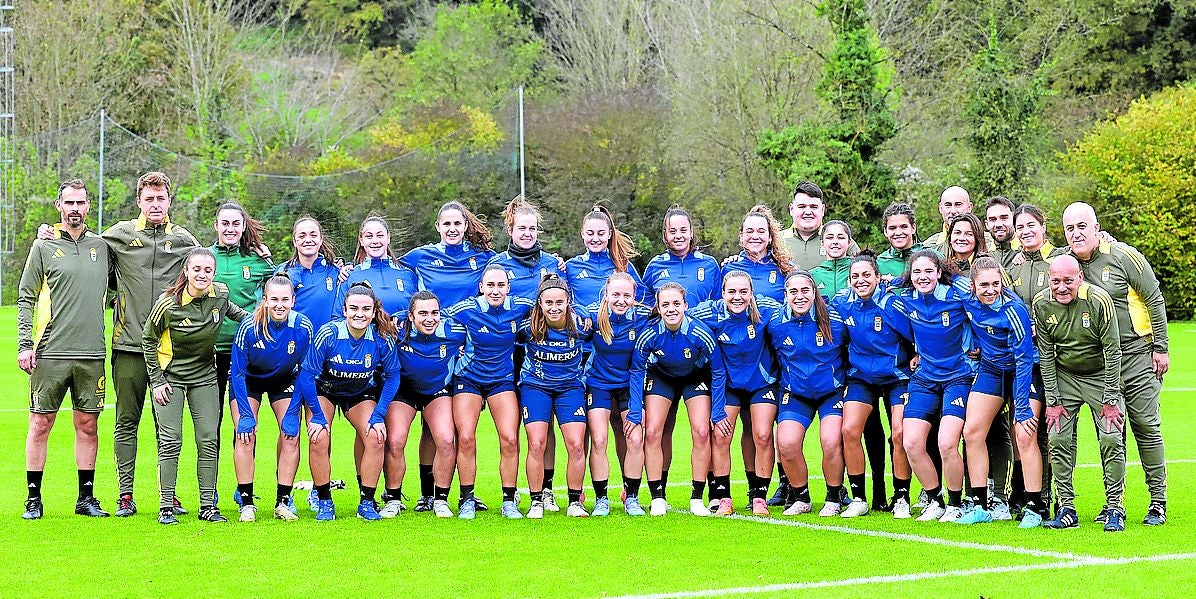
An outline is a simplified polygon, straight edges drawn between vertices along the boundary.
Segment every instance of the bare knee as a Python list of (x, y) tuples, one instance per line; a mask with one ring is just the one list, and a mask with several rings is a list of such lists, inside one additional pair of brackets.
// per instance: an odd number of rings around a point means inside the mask
[(30, 419), (29, 428), (29, 435), (37, 442), (45, 442), (48, 438), (53, 425), (53, 421), (49, 416), (41, 414), (33, 414)]
[(466, 454), (472, 454), (476, 453), (476, 435), (467, 433), (465, 434), (460, 434), (457, 439), (459, 451)]
[(988, 435), (988, 431), (984, 430), (978, 426), (965, 426), (963, 435), (966, 446), (971, 447), (981, 447), (986, 443)]
[(77, 435), (83, 438), (90, 439), (95, 439), (98, 435), (98, 418), (89, 414), (89, 417), (82, 418), (76, 422), (75, 426)]
[(536, 438), (529, 435), (528, 440), (528, 451), (530, 455), (543, 455), (545, 450), (547, 441), (546, 437)]
[[(518, 432), (513, 433), (503, 433), (499, 435), (500, 453), (505, 456), (516, 455), (518, 454), (519, 447)], [(476, 438), (475, 440), (475, 452), (476, 450)]]
[(663, 441), (663, 428), (650, 427), (645, 430), (645, 444), (649, 446), (657, 447), (662, 445)]

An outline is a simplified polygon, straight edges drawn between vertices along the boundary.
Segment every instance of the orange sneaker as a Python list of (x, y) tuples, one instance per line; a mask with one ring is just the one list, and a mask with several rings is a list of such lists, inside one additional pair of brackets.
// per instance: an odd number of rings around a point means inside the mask
[(732, 499), (728, 497), (724, 497), (719, 500), (718, 506), (715, 515), (722, 516), (727, 516), (734, 513), (734, 508)]
[(766, 500), (758, 497), (752, 500), (752, 512), (754, 516), (769, 517), (770, 515)]

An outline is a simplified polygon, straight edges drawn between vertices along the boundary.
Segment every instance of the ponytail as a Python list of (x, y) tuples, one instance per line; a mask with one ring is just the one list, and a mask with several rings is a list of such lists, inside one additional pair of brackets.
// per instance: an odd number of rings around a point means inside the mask
[(726, 285), (731, 279), (740, 278), (744, 279), (748, 284), (750, 293), (749, 304), (747, 310), (750, 322), (754, 324), (759, 324), (763, 322), (754, 293), (754, 285), (751, 277), (746, 271), (738, 270), (732, 270), (726, 272), (723, 278), (723, 284), (724, 290)]
[(457, 210), (462, 214), (466, 227), (463, 238), (474, 248), (484, 252), (493, 250), (492, 234), (487, 225), (484, 218), (478, 216), (473, 213), (461, 203), (456, 201), (451, 201), (442, 205), (437, 215), (437, 220), (445, 212), (449, 210)]
[(600, 302), (596, 319), (596, 327), (598, 332), (605, 342), (609, 344), (613, 342), (613, 327), (610, 321), (611, 312), (607, 295), (607, 291), (612, 283), (618, 281), (623, 281), (632, 285), (634, 290), (635, 283), (634, 279), (626, 272), (615, 272), (608, 277), (604, 286), (602, 298)]
[(345, 297), (345, 301), (347, 306), (348, 297), (354, 295), (361, 295), (369, 297), (373, 300), (374, 308), (374, 315), (372, 323), (379, 335), (397, 341), (398, 337), (398, 331), (396, 326), (384, 309), (380, 301), (373, 291), (371, 286), (368, 282), (362, 281), (353, 284), (349, 289)]
[(163, 291), (163, 295), (171, 295), (175, 297), (176, 302), (181, 304), (182, 300), (182, 295), (187, 287), (187, 268), (193, 259), (200, 256), (206, 256), (211, 258), (215, 262), (216, 258), (214, 253), (209, 249), (205, 247), (194, 247), (186, 256), (184, 260), (183, 265), (174, 283)]
[[(359, 235), (354, 259), (354, 263), (361, 263), (367, 256), (365, 249), (361, 242), (360, 237), (361, 231), (368, 223), (373, 222), (380, 223), (389, 235), (391, 233), (391, 229), (385, 218), (379, 214), (375, 213), (371, 213), (363, 221), (359, 231)], [(386, 250), (386, 255), (394, 261), (398, 260), (394, 253), (393, 248), (388, 244)]]
[(270, 319), (265, 299), (268, 293), (267, 289), (273, 286), (284, 286), (289, 289), (294, 297), (294, 286), (293, 282), (285, 272), (279, 272), (267, 280), (263, 286), (263, 299), (257, 305), (252, 314), (255, 329), (259, 338), (263, 338), (270, 341), (273, 341), (269, 334), (268, 326)]
[(697, 238), (692, 215), (678, 204), (673, 204), (665, 213), (662, 224), (662, 239), (667, 249), (668, 245), (668, 227), (670, 219), (675, 216), (680, 216), (685, 218), (690, 226), (691, 237), (689, 243), (689, 250), (691, 253), (698, 248)]
[(617, 272), (626, 272), (631, 260), (639, 255), (634, 243), (630, 236), (616, 228), (610, 211), (603, 204), (595, 204), (592, 209), (583, 219), (583, 223), (592, 220), (599, 220), (605, 222), (610, 233), (608, 249), (611, 258)]
[(684, 287), (678, 283), (673, 281), (671, 281), (664, 284), (657, 290), (655, 295), (656, 301), (651, 311), (650, 316), (652, 318), (660, 318), (661, 316), (659, 309), (661, 295), (667, 291), (675, 291), (680, 293), (684, 302), (686, 295), (686, 291)]
[[(336, 262), (336, 248), (332, 241), (324, 234), (323, 228), (319, 221), (313, 217), (305, 214), (297, 219), (292, 228), (292, 246), (294, 239), (295, 231), (300, 224), (306, 221), (309, 221), (315, 224), (320, 233), (321, 243), (319, 250), (319, 254), (331, 265)], [(293, 248), (291, 257), (287, 264), (289, 268), (299, 263), (299, 256), (297, 248)]]
[(234, 202), (226, 202), (219, 206), (216, 211), (217, 220), (221, 211), (228, 210), (233, 210), (240, 213), (245, 229), (239, 242), (239, 253), (243, 256), (248, 256), (263, 246), (262, 237), (266, 231), (261, 222), (251, 217), (242, 206)]
[(506, 206), (501, 214), (508, 233), (512, 231), (514, 226), (516, 217), (522, 214), (529, 214), (535, 216), (538, 228), (541, 221), (541, 213), (521, 195), (516, 195)]

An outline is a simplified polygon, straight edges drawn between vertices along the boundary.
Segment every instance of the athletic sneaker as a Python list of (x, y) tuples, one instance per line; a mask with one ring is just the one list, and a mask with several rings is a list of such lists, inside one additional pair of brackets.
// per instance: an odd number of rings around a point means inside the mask
[(1044, 527), (1050, 529), (1066, 529), (1079, 527), (1079, 521), (1077, 513), (1073, 508), (1067, 507), (1058, 510), (1054, 519), (1043, 522)]
[[(198, 520), (214, 523), (221, 523), (229, 521), (214, 504), (211, 506), (201, 506), (198, 515)], [(179, 514), (177, 506), (174, 510), (175, 514)]]
[(541, 500), (543, 505), (543, 509), (550, 512), (559, 512), (560, 508), (556, 500), (552, 489), (544, 489), (541, 494)]
[(767, 517), (771, 515), (768, 509), (767, 502), (762, 497), (757, 497), (752, 500), (750, 505), (751, 513), (756, 516)]
[[(481, 498), (475, 496), (474, 498), (475, 506), (475, 510), (479, 512), (488, 511), (488, 507)], [(515, 496), (518, 498), (518, 495)]]
[(179, 515), (185, 515), (189, 513), (182, 505), (177, 496), (175, 496), (173, 500), (173, 510), (176, 516)]
[(781, 506), (786, 504), (786, 499), (791, 486), (787, 484), (779, 484), (775, 492), (772, 497), (768, 499), (767, 504), (769, 506)]
[(165, 525), (177, 525), (179, 522), (172, 508), (164, 508), (160, 510), (158, 521), (159, 523)]
[(401, 513), (405, 507), (401, 500), (395, 499), (388, 499), (385, 503), (382, 509), (378, 512), (381, 517), (387, 519), (393, 518), (401, 514)]
[(734, 508), (732, 499), (730, 497), (726, 497), (719, 500), (718, 504), (716, 508), (715, 514), (721, 516), (727, 516), (734, 513)]
[(433, 500), (432, 510), (435, 516), (439, 518), (452, 518), (454, 515), (446, 500)]
[(1125, 515), (1123, 511), (1118, 509), (1110, 509), (1104, 528), (1104, 532), (1123, 532), (1125, 529)]
[[(628, 516), (637, 517), (646, 515), (637, 497), (628, 497), (623, 502), (625, 512)], [(594, 512), (598, 512), (596, 508)]]
[(701, 499), (690, 499), (690, 511), (692, 515), (703, 517), (710, 516), (711, 512)]
[(414, 508), (414, 512), (420, 512), (433, 511), (434, 497), (432, 496), (420, 496), (417, 501)]
[(947, 506), (944, 510), (944, 514), (940, 517), (939, 522), (944, 523), (952, 523), (962, 517), (963, 511), (961, 507), (957, 506)]
[(929, 504), (930, 500), (926, 491), (922, 490), (919, 494), (917, 500), (911, 507), (916, 508), (925, 508)]
[(299, 519), (296, 513), (289, 508), (285, 503), (279, 503), (274, 510), (274, 518), (290, 522), (295, 521)]
[(75, 506), (75, 514), (91, 517), (108, 517), (111, 515), (102, 509), (98, 499), (93, 496), (89, 496), (78, 500)]
[(118, 508), (115, 513), (115, 516), (120, 517), (127, 517), (137, 514), (137, 509), (132, 494), (122, 494), (118, 501)]
[(1011, 521), (1013, 518), (1009, 504), (1004, 500), (1000, 498), (994, 498), (991, 503), (991, 508), (987, 510), (993, 521)]
[(839, 501), (827, 501), (819, 513), (819, 517), (831, 517), (839, 515), (840, 512), (843, 506)]
[(894, 519), (908, 519), (912, 517), (911, 508), (907, 498), (901, 497), (894, 500), (892, 504), (892, 513)]
[(316, 514), (315, 519), (318, 521), (330, 521), (335, 520), (335, 507), (332, 499), (325, 500), (316, 500)]
[(938, 521), (945, 513), (946, 509), (942, 504), (936, 501), (930, 501), (923, 509), (921, 514), (916, 519), (916, 521), (923, 522)]
[(610, 505), (607, 497), (600, 497), (595, 500), (594, 507), (591, 514), (592, 516), (599, 517), (608, 516), (610, 512)]
[(521, 519), (525, 516), (519, 511), (517, 502), (513, 501), (503, 501), (501, 507), (500, 515), (505, 518), (510, 519)]
[(812, 506), (810, 503), (801, 501), (795, 501), (781, 513), (782, 515), (789, 516), (795, 516), (806, 513), (810, 513), (812, 510)]
[(239, 511), (239, 522), (256, 522), (256, 517), (257, 509), (256, 505), (242, 505)]
[(870, 506), (866, 500), (858, 499), (852, 501), (847, 508), (842, 511), (840, 515), (845, 518), (850, 518), (862, 516), (868, 514), (870, 510)]
[(357, 517), (367, 521), (375, 521), (383, 519), (379, 513), (378, 513), (375, 501), (366, 499), (360, 502), (357, 511)]
[(654, 498), (651, 500), (649, 512), (651, 516), (663, 516), (669, 511), (669, 505), (664, 498)]
[(313, 487), (309, 492), (307, 496), (307, 501), (310, 508), (312, 512), (318, 512), (320, 507), (320, 501), (316, 490)]
[[(233, 495), (235, 505), (239, 508), (242, 507), (243, 503), (239, 490), (234, 490)], [(219, 503), (218, 498), (218, 492), (215, 498), (215, 503), (217, 504)]]
[(1093, 522), (1102, 524), (1106, 522), (1110, 509), (1106, 506), (1102, 506), (1101, 510), (1098, 513), (1093, 519)]
[(566, 515), (570, 517), (587, 517), (590, 515), (580, 501), (569, 502), (566, 511)]
[(285, 507), (289, 510), (291, 514), (297, 516), (298, 513), (297, 508), (291, 495), (287, 495), (285, 499)]
[(842, 486), (840, 489), (840, 495), (839, 502), (842, 508), (848, 506), (852, 502), (852, 498), (846, 486)]
[(462, 502), (460, 503), (458, 511), (458, 518), (461, 519), (471, 520), (475, 518), (476, 512), (476, 501), (472, 496), (467, 498)]
[(30, 520), (41, 519), (43, 516), (43, 506), (41, 498), (29, 498), (25, 503), (25, 510), (22, 516), (23, 519)]
[(1026, 509), (1018, 526), (1021, 529), (1030, 529), (1042, 526), (1043, 522), (1042, 516), (1033, 510), (1029, 509)]
[(716, 499), (711, 499), (707, 505), (708, 510), (713, 513), (719, 510), (720, 500)]
[(983, 508), (975, 505), (953, 521), (957, 524), (962, 524), (967, 525), (985, 523), (991, 523), (994, 519), (991, 513)]
[(1158, 526), (1166, 523), (1166, 504), (1159, 502), (1152, 502), (1148, 508), (1147, 512), (1143, 520), (1143, 524), (1150, 526)]
[[(542, 500), (533, 500), (530, 506), (526, 517), (530, 519), (542, 519), (544, 515), (545, 507)], [(542, 493), (540, 497), (544, 497)]]

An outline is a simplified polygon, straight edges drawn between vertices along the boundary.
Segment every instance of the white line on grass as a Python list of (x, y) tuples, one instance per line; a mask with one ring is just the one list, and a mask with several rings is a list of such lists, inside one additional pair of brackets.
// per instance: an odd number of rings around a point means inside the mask
[[(1196, 463), (1196, 459), (1170, 459), (1166, 460), (1166, 465), (1179, 464), (1191, 464)], [(1101, 464), (1098, 463), (1094, 464), (1079, 464), (1074, 467), (1076, 468), (1102, 468)], [(1140, 466), (1142, 462), (1138, 461), (1127, 461), (1126, 466)]]
[(1188, 560), (1196, 559), (1196, 553), (1181, 553), (1150, 556), (1119, 558), (1090, 558), (1067, 560), (1052, 563), (966, 569), (866, 577), (836, 580), (806, 582), (692, 591), (622, 596), (616, 599), (664, 599), (720, 596), (736, 594), (773, 593), (821, 588), (848, 587), (863, 585), (910, 582), (923, 580), (974, 576), (990, 574), (1014, 573), (1043, 570), (1068, 569), (1102, 565), (1122, 565), (1134, 563)]

